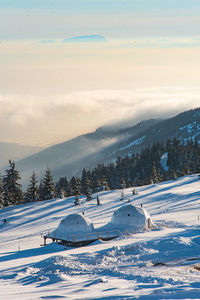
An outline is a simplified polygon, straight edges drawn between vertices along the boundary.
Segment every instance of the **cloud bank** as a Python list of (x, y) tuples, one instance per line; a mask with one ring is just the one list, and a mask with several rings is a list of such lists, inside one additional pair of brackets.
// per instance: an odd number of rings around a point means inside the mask
[(200, 106), (200, 89), (196, 88), (192, 89), (188, 89), (152, 88), (153, 89), (121, 90), (100, 90), (77, 92), (54, 96), (32, 96), (0, 95), (0, 102), (1, 107), (0, 116), (0, 126), (5, 129), (0, 134), (0, 140), (19, 142), (25, 144), (37, 144), (44, 145), (51, 144), (66, 140), (75, 136), (95, 130), (98, 127), (110, 123), (128, 120), (135, 124), (142, 120), (152, 118), (162, 118), (174, 115), (183, 111)]

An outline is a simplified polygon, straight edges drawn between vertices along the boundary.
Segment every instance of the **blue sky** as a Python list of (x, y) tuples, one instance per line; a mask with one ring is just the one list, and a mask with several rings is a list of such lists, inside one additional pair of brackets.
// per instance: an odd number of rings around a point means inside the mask
[(157, 10), (163, 11), (176, 9), (181, 10), (186, 10), (192, 12), (196, 12), (196, 9), (200, 9), (200, 4), (199, 0), (166, 0), (168, 1), (160, 0), (74, 0), (76, 1), (68, 0), (5, 0), (0, 0), (0, 7), (3, 9), (42, 9), (53, 9), (58, 11), (65, 9), (69, 9), (76, 12), (86, 12), (90, 11), (97, 12), (103, 11), (104, 12), (108, 11), (113, 12), (130, 11), (151, 12)]
[(167, 36), (196, 36), (200, 34), (200, 0), (96, 0), (4, 0), (0, 0), (0, 39), (30, 39), (45, 38), (50, 39), (55, 38), (62, 38), (85, 34), (102, 34), (109, 38), (131, 38), (135, 36), (140, 37)]

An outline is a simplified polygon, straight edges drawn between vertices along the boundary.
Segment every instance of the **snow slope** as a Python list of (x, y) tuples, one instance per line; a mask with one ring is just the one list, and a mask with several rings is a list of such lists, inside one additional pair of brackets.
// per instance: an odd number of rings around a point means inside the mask
[[(77, 207), (73, 205), (74, 198), (52, 200), (5, 208), (0, 211), (0, 300), (15, 299), (149, 299), (200, 299), (200, 274), (198, 267), (200, 260), (200, 180), (198, 175), (191, 175), (172, 181), (137, 188), (138, 194), (133, 196), (131, 188), (125, 190), (126, 200), (120, 202), (121, 194), (119, 190), (98, 193), (102, 205), (96, 206), (96, 199), (86, 203), (82, 197), (82, 205)], [(151, 216), (156, 228), (151, 231), (142, 232), (107, 242), (98, 241), (88, 246), (77, 248), (67, 248), (51, 242), (45, 247), (40, 246), (42, 242), (41, 235), (56, 228), (60, 222), (66, 215), (84, 211), (86, 216), (92, 220), (96, 228), (103, 226), (110, 221), (113, 212), (129, 200), (136, 205), (143, 204)], [(5, 224), (1, 221), (5, 218), (9, 221)]]

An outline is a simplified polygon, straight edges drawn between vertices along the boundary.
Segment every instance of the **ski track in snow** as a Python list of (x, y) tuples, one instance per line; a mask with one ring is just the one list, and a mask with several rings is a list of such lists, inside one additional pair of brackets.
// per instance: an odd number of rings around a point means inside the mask
[[(96, 205), (96, 198), (86, 203), (85, 198), (81, 198), (82, 206), (73, 206), (74, 197), (62, 199), (57, 199), (17, 206), (8, 207), (1, 210), (0, 223), (0, 300), (15, 299), (148, 299), (200, 299), (200, 271), (196, 267), (200, 262), (200, 203), (200, 179), (198, 175), (191, 175), (172, 181), (137, 188), (137, 195), (132, 196), (132, 187), (125, 190), (126, 199), (120, 202), (121, 194), (119, 190), (98, 193), (101, 203), (100, 207)], [(141, 232), (107, 242), (97, 241), (88, 246), (77, 248), (68, 248), (49, 241), (47, 247), (42, 247), (42, 234), (55, 229), (65, 215), (84, 211), (86, 216), (92, 220), (96, 228), (108, 223), (114, 211), (126, 203), (129, 198), (133, 204), (138, 205), (142, 203), (152, 217), (155, 227), (152, 231)], [(1, 221), (5, 218), (9, 221), (5, 224)]]

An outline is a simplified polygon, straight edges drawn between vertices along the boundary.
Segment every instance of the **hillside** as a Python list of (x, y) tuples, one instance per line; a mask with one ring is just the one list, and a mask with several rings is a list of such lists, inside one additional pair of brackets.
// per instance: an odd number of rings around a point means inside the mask
[[(200, 248), (199, 227), (200, 206), (199, 175), (191, 175), (172, 181), (137, 188), (138, 194), (133, 196), (131, 188), (125, 190), (126, 200), (120, 201), (121, 196), (119, 190), (103, 192), (99, 193), (101, 205), (97, 207), (95, 198), (88, 203), (82, 196), (82, 206), (73, 206), (74, 197), (62, 199), (57, 199), (17, 206), (11, 206), (1, 210), (0, 241), (0, 286), (1, 290), (0, 299), (55, 299), (59, 298), (68, 299), (132, 299), (136, 297), (142, 299), (199, 299), (200, 290), (198, 265), (200, 261), (199, 252)], [(99, 241), (86, 247), (76, 248), (65, 248), (60, 245), (50, 243), (45, 247), (39, 246), (42, 242), (41, 234), (57, 227), (62, 218), (71, 213), (83, 211), (94, 223), (95, 229), (107, 223), (115, 210), (126, 203), (129, 198), (133, 204), (140, 206), (141, 202), (151, 215), (156, 228), (151, 231), (142, 232), (107, 242)], [(7, 223), (3, 224), (3, 218), (7, 218)]]
[[(52, 170), (55, 177), (57, 179), (61, 176), (68, 176), (69, 178), (74, 175), (80, 174), (83, 168), (92, 160), (95, 165), (99, 160), (103, 161), (104, 154), (103, 150), (109, 148), (109, 146), (127, 137), (127, 133), (125, 129), (124, 130), (120, 130), (113, 128), (99, 128), (94, 132), (79, 136), (73, 139), (50, 147), (40, 152), (30, 156), (26, 158), (16, 162), (16, 167), (20, 170), (22, 178), (22, 182), (26, 184), (31, 175), (33, 170), (37, 173), (39, 178), (43, 175), (45, 170), (46, 170), (47, 166)], [(156, 122), (156, 120), (147, 120), (149, 121), (142, 122), (138, 124), (131, 129), (134, 134), (138, 134), (142, 131), (150, 126)]]
[(165, 142), (169, 139), (175, 138), (179, 140), (184, 144), (190, 141), (194, 141), (199, 139), (200, 135), (200, 108), (195, 109), (187, 111), (180, 114), (172, 118), (166, 120), (162, 120), (145, 128), (139, 132), (135, 132), (133, 127), (128, 128), (123, 130), (123, 132), (127, 132), (126, 138), (111, 146), (105, 152), (106, 161), (112, 161), (113, 157), (129, 155), (134, 152), (138, 152), (143, 148), (157, 142)]
[(29, 179), (34, 169), (40, 179), (47, 166), (51, 169), (56, 180), (61, 176), (66, 176), (70, 178), (75, 175), (80, 176), (83, 168), (93, 168), (99, 163), (107, 163), (115, 161), (118, 156), (130, 155), (133, 153), (138, 152), (143, 148), (157, 142), (164, 142), (170, 139), (177, 138), (183, 143), (200, 138), (200, 108), (188, 111), (166, 120), (148, 120), (141, 122), (134, 126), (121, 129), (110, 127), (103, 127), (96, 130), (95, 132), (83, 135), (66, 142), (50, 147), (38, 153), (17, 162), (16, 166), (20, 171), (23, 170), (22, 174), (22, 179), (23, 183), (27, 183), (28, 177)]

